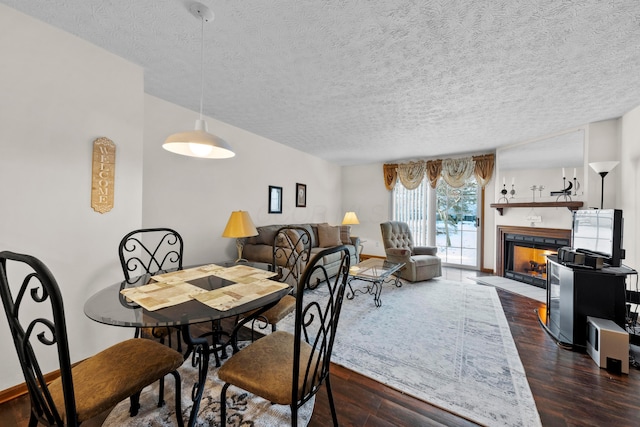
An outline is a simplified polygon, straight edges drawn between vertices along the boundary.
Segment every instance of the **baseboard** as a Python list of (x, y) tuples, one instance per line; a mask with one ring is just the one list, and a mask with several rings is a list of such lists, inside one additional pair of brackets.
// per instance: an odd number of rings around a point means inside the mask
[[(28, 393), (28, 391), (26, 383), (22, 383), (1, 391), (0, 392), (0, 404), (2, 404), (9, 401), (24, 395)], [(47, 384), (56, 379), (60, 376), (60, 370), (55, 371), (44, 375), (45, 380)]]
[(373, 258), (385, 259), (387, 257), (379, 255), (364, 254), (360, 254), (360, 261), (368, 259)]

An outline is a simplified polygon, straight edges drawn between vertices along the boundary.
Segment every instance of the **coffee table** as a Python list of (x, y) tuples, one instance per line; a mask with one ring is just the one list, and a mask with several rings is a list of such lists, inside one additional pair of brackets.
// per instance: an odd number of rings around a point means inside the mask
[[(359, 263), (351, 267), (349, 271), (348, 288), (346, 295), (347, 299), (353, 299), (357, 292), (364, 294), (370, 294), (374, 296), (374, 302), (376, 307), (381, 307), (381, 299), (382, 285), (385, 283), (392, 283), (397, 287), (401, 287), (402, 283), (397, 276), (389, 277), (394, 273), (401, 269), (406, 264), (391, 262), (381, 258), (370, 258)], [(353, 280), (361, 280), (369, 283), (363, 288), (358, 288), (354, 290), (351, 284)]]

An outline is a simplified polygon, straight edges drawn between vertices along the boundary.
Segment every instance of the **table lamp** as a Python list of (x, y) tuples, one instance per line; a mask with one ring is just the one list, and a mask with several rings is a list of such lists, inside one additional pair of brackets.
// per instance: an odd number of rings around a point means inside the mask
[(347, 212), (346, 212), (344, 217), (342, 221), (342, 225), (358, 225), (359, 221), (355, 212), (351, 211)]
[(597, 162), (589, 163), (589, 166), (597, 173), (601, 176), (601, 204), (600, 209), (603, 209), (604, 180), (605, 176), (620, 163), (617, 161), (606, 161), (604, 162)]
[(248, 212), (246, 211), (233, 211), (222, 234), (222, 237), (232, 238), (236, 238), (236, 244), (238, 252), (238, 259), (234, 262), (248, 262), (247, 260), (242, 258), (242, 252), (246, 237), (255, 236), (259, 234)]
[(359, 224), (359, 221), (355, 212), (349, 211), (351, 212), (346, 212), (342, 222), (342, 225), (355, 225)]

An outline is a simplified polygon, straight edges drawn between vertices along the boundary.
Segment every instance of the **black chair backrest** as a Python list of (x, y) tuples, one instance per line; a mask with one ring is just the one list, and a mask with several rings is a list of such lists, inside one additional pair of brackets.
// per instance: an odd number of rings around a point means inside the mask
[[(42, 423), (63, 426), (63, 422), (50, 394), (37, 357), (49, 353), (48, 361), (57, 359), (52, 353), (54, 346), (57, 354), (65, 403), (66, 420), (69, 425), (76, 424), (76, 411), (63, 302), (59, 288), (55, 279), (48, 268), (39, 260), (31, 256), (5, 251), (0, 253), (0, 294), (20, 363), (31, 400), (31, 410)], [(20, 283), (16, 286), (14, 295), (9, 283), (10, 278), (12, 283)]]
[(280, 273), (279, 281), (288, 283), (296, 288), (300, 280), (305, 267), (310, 260), (311, 256), (311, 237), (309, 231), (303, 227), (293, 226), (285, 226), (278, 229), (275, 235), (273, 244), (272, 271)]
[[(296, 299), (295, 335), (292, 398), (292, 402), (299, 402), (299, 406), (311, 398), (318, 390), (329, 374), (330, 360), (349, 271), (350, 263), (349, 249), (344, 245), (323, 250), (314, 256), (304, 271), (301, 283), (297, 288)], [(340, 268), (335, 276), (330, 278), (327, 271), (323, 265), (323, 258), (339, 252), (341, 259)], [(314, 292), (322, 295), (321, 300), (305, 302), (305, 290), (312, 279), (317, 286)], [(306, 341), (313, 349), (309, 358), (303, 360), (301, 356), (301, 340)], [(304, 375), (303, 390), (298, 389), (300, 375)], [(320, 282), (315, 281), (319, 275)]]
[(119, 245), (119, 254), (121, 266), (126, 280), (145, 274), (155, 274), (173, 270), (182, 270), (183, 254), (183, 240), (179, 233), (169, 228), (146, 228), (132, 231), (123, 237)]

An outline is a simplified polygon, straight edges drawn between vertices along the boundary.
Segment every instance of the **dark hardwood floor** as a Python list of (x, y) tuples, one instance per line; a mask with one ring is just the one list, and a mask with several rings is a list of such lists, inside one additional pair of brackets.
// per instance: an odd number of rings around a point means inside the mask
[[(539, 323), (536, 310), (545, 308), (543, 303), (498, 289), (499, 295), (524, 367), (542, 422), (543, 426), (640, 426), (640, 371), (632, 366), (629, 375), (616, 375), (600, 369), (586, 353), (576, 352), (558, 347)], [(389, 426), (472, 426), (476, 424), (424, 402), (413, 398), (340, 366), (333, 365), (331, 383), (340, 424), (346, 426), (384, 427)], [(0, 405), (0, 426), (28, 426), (28, 398), (22, 397)], [(331, 417), (325, 390), (321, 390), (317, 397), (313, 415), (309, 427), (315, 427), (331, 425)], [(444, 268), (444, 278), (474, 283), (469, 277), (481, 274), (473, 271), (449, 268)], [(88, 427), (99, 426), (106, 414), (83, 424)]]

